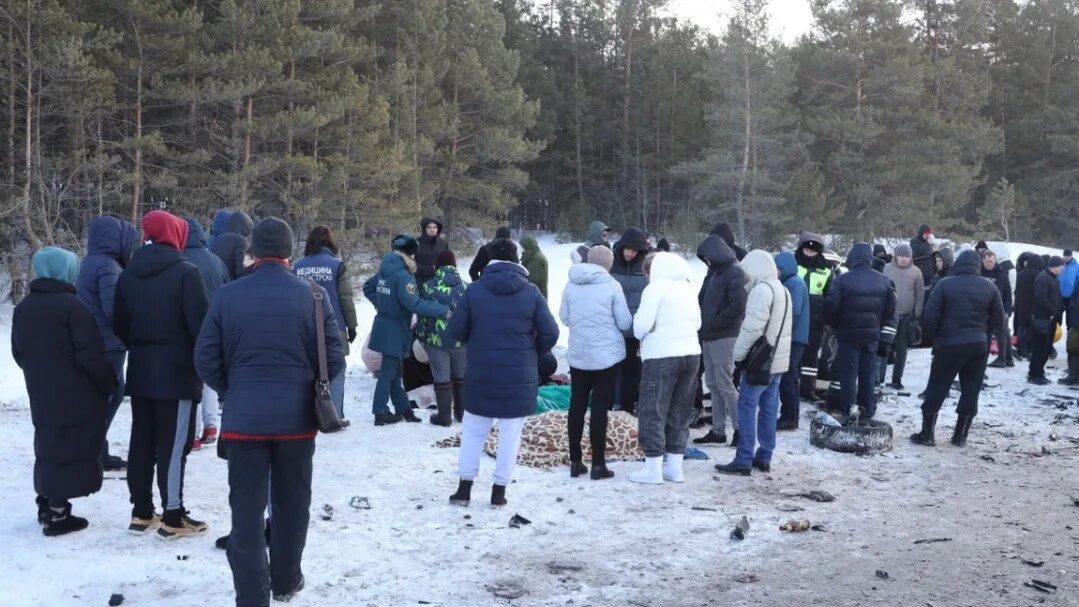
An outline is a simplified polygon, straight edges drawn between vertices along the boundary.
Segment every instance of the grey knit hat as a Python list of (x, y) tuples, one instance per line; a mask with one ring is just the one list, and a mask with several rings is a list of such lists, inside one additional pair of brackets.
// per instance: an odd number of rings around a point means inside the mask
[(258, 222), (254, 227), (251, 234), (251, 253), (256, 259), (267, 258), (273, 258), (288, 259), (292, 257), (294, 249), (294, 235), (290, 226), (284, 221), (275, 217), (268, 217)]
[(912, 257), (912, 248), (906, 243), (897, 245), (894, 251), (894, 256), (899, 257)]

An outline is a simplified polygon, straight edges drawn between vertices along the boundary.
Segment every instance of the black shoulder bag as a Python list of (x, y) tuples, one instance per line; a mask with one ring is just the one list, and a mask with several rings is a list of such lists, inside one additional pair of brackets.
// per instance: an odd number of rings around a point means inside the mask
[[(750, 348), (744, 361), (744, 366), (747, 380), (751, 385), (760, 386), (767, 386), (770, 381), (772, 363), (776, 350), (775, 346), (769, 343), (767, 339), (768, 330), (770, 325), (770, 314), (768, 320), (761, 335)], [(789, 304), (784, 287), (784, 309), (781, 326), (777, 336), (777, 344), (785, 327), (787, 311)], [(775, 290), (769, 283), (768, 288), (773, 291), (773, 306)]]
[(345, 426), (337, 412), (329, 388), (328, 368), (323, 304), (324, 296), (320, 287), (313, 282), (309, 283), (314, 301), (317, 339), (318, 367), (318, 373), (315, 383), (315, 410), (319, 431), (325, 433), (332, 433), (342, 430)]

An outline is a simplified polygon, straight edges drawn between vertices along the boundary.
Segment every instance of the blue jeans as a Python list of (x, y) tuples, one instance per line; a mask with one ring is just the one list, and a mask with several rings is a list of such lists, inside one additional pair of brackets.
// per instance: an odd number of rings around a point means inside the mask
[(840, 408), (843, 413), (849, 413), (853, 404), (863, 409), (863, 417), (871, 418), (876, 414), (875, 374), (878, 362), (877, 350), (878, 340), (866, 342), (850, 342), (840, 340), (836, 354), (840, 385)]
[[(777, 416), (779, 405), (779, 388), (782, 374), (772, 374), (767, 386), (751, 385), (743, 374), (740, 385), (738, 403), (739, 441), (733, 465), (744, 468), (749, 468), (755, 460), (763, 464), (770, 464), (775, 447), (777, 426)], [(759, 440), (759, 446), (754, 457), (754, 446)]]
[(103, 441), (101, 454), (103, 459), (109, 455), (109, 445), (107, 437), (108, 431), (115, 416), (124, 399), (125, 383), (125, 378), (124, 367), (126, 359), (126, 351), (108, 351), (103, 353), (114, 369), (118, 386), (116, 393), (112, 395), (108, 404), (105, 426), (105, 437)]
[(373, 415), (388, 415), (390, 411), (387, 404), (392, 400), (396, 414), (404, 414), (410, 410), (410, 405), (407, 393), (404, 389), (402, 375), (402, 358), (393, 356), (383, 355), (381, 367), (376, 384), (372, 409)]
[(344, 419), (344, 404), (346, 372), (342, 370), (343, 371), (331, 380), (329, 386), (331, 398), (337, 410), (338, 416)]

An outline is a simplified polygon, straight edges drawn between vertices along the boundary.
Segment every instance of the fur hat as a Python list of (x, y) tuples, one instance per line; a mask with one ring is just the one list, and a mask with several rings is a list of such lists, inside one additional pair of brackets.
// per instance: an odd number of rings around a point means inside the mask
[(590, 248), (587, 257), (587, 263), (598, 265), (602, 267), (609, 272), (613, 265), (614, 259), (614, 255), (611, 249), (602, 245), (598, 245)]
[(251, 253), (256, 259), (269, 258), (289, 259), (292, 255), (294, 248), (294, 235), (290, 226), (284, 221), (275, 217), (268, 217), (258, 222), (254, 227), (251, 234)]
[(439, 253), (436, 259), (436, 267), (453, 266), (457, 266), (455, 255), (452, 250), (446, 249)]
[(505, 261), (515, 263), (519, 263), (518, 250), (516, 244), (511, 240), (507, 238), (496, 238), (489, 246), (488, 253), (491, 261)]
[(392, 250), (402, 252), (409, 256), (414, 256), (418, 252), (419, 246), (418, 241), (414, 238), (408, 235), (400, 234), (394, 237), (391, 242), (391, 246)]

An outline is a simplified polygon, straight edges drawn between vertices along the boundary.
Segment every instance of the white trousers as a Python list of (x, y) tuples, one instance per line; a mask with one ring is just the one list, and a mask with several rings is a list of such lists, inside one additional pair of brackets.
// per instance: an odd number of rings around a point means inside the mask
[(498, 423), (499, 432), (494, 479), (496, 485), (509, 486), (516, 465), (521, 436), (526, 417), (501, 419), (485, 417), (472, 414), (466, 411), (463, 417), (459, 458), (459, 477), (464, 480), (475, 480), (478, 475), (485, 442), (494, 422)]
[(201, 425), (198, 429), (197, 437), (201, 436), (202, 432), (206, 427), (211, 426), (218, 428), (220, 427), (220, 410), (219, 401), (217, 393), (208, 386), (204, 384), (202, 394), (202, 398), (200, 403), (201, 413)]

